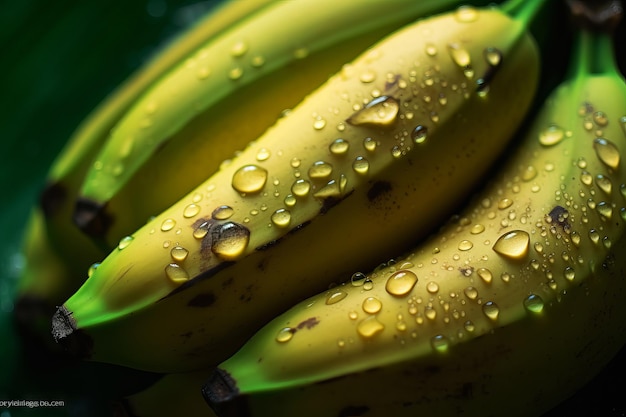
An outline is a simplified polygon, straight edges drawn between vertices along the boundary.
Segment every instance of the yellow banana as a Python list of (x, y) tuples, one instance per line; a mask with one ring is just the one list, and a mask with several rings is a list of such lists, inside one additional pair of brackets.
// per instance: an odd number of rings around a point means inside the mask
[[(53, 319), (53, 336), (77, 354), (102, 361), (159, 372), (171, 372), (196, 369), (213, 364), (235, 351), (257, 328), (295, 302), (328, 287), (330, 278), (400, 250), (417, 235), (427, 233), (433, 220), (446, 214), (466, 196), (464, 192), (480, 179), (514, 133), (531, 101), (538, 77), (538, 58), (535, 42), (526, 30), (529, 18), (542, 1), (526, 2), (517, 20), (496, 8), (464, 8), (409, 25), (372, 47), (299, 104), (290, 113), (188, 195), (125, 239), (99, 266), (81, 288), (59, 308)], [(382, 250), (377, 241), (386, 237), (387, 246)], [(366, 239), (357, 238), (366, 228)]]
[[(18, 324), (26, 331), (38, 333), (41, 319), (48, 320), (55, 308), (77, 289), (85, 279), (87, 269), (95, 262), (100, 260), (108, 253), (95, 244), (74, 225), (72, 219), (75, 201), (86, 173), (91, 167), (93, 158), (106, 141), (110, 130), (141, 95), (168, 71), (203, 42), (217, 35), (237, 21), (267, 5), (270, 0), (254, 0), (243, 2), (233, 2), (219, 8), (175, 40), (145, 66), (134, 74), (117, 90), (103, 101), (76, 130), (50, 170), (46, 186), (41, 195), (39, 206), (33, 209), (24, 239), (23, 250), (26, 260), (26, 268), (18, 283), (15, 314)], [(49, 337), (49, 331), (44, 334)]]
[(626, 341), (626, 280), (626, 264), (621, 257), (626, 246), (626, 171), (621, 157), (626, 147), (626, 82), (614, 64), (610, 36), (582, 32), (573, 61), (574, 74), (552, 93), (510, 159), (493, 172), (491, 184), (458, 216), (405, 257), (390, 262), (366, 276), (358, 273), (350, 281), (298, 304), (260, 330), (240, 351), (220, 365), (203, 390), (219, 416), (313, 416), (352, 415), (375, 416), (459, 415), (538, 416), (572, 394), (604, 366)]
[(298, 103), (303, 96), (321, 84), (344, 64), (378, 39), (419, 16), (431, 13), (459, 0), (370, 2), (366, 8), (354, 2), (339, 2), (332, 0), (301, 0), (288, 2), (275, 1), (203, 43), (147, 89), (116, 123), (107, 142), (96, 157), (84, 180), (73, 217), (79, 227), (92, 236), (105, 241), (108, 248), (113, 249), (121, 238), (145, 224), (148, 218), (161, 212), (181, 198), (218, 169), (220, 164), (260, 135), (287, 109)]

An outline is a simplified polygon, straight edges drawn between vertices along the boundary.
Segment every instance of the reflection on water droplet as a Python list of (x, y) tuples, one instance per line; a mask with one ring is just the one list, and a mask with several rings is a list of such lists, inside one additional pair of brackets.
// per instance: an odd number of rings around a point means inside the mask
[(611, 194), (612, 188), (612, 184), (610, 179), (599, 173), (596, 177), (596, 183), (601, 190), (603, 191), (607, 194)]
[(382, 308), (382, 302), (376, 298), (374, 297), (368, 297), (363, 301), (362, 305), (362, 309), (367, 313), (371, 314), (375, 314), (379, 312)]
[(366, 137), (363, 141), (363, 145), (366, 150), (370, 152), (376, 151), (377, 143), (373, 138), (370, 137)]
[(216, 220), (225, 220), (231, 217), (234, 213), (234, 209), (231, 207), (227, 205), (223, 205), (218, 207), (212, 212), (212, 218)]
[(330, 305), (335, 304), (344, 299), (348, 296), (348, 293), (342, 290), (336, 290), (331, 292), (327, 295), (326, 302), (325, 300), (326, 305)]
[(384, 325), (377, 320), (376, 316), (369, 316), (362, 320), (357, 326), (357, 331), (359, 335), (365, 338), (371, 338), (384, 330)]
[(535, 294), (531, 294), (523, 300), (523, 304), (525, 309), (530, 312), (535, 313), (541, 313), (544, 307), (544, 303), (543, 299), (539, 296)]
[(619, 150), (615, 144), (603, 138), (596, 138), (593, 144), (596, 154), (600, 160), (602, 162), (610, 168), (617, 169), (619, 165), (620, 161), (620, 154)]
[(433, 336), (431, 339), (431, 345), (433, 349), (437, 352), (441, 353), (445, 353), (448, 351), (449, 347), (449, 341), (445, 336), (438, 334), (440, 335)]
[(478, 292), (477, 289), (471, 286), (469, 286), (465, 288), (464, 293), (468, 299), (472, 300), (476, 300), (478, 296)]
[(428, 283), (426, 288), (429, 293), (434, 294), (438, 292), (439, 290), (439, 286), (436, 282), (432, 281), (431, 281)]
[(164, 220), (161, 225), (161, 230), (165, 232), (166, 231), (168, 231), (174, 228), (176, 224), (176, 222), (174, 219), (168, 218)]
[(186, 270), (179, 265), (175, 263), (169, 263), (165, 268), (165, 272), (168, 279), (175, 283), (181, 283), (189, 280), (189, 276)]
[(237, 170), (234, 174), (232, 180), (232, 187), (239, 192), (244, 193), (255, 193), (261, 191), (265, 185), (267, 180), (268, 174), (267, 170), (256, 165), (245, 165)]
[(175, 247), (171, 249), (170, 254), (172, 258), (173, 259), (178, 262), (182, 262), (183, 261), (187, 258), (188, 254), (188, 250), (180, 246), (175, 246)]
[(499, 308), (494, 302), (490, 301), (489, 301), (484, 304), (482, 308), (484, 313), (489, 319), (493, 320), (497, 320), (500, 312)]
[(467, 240), (463, 240), (459, 243), (458, 248), (461, 251), (467, 251), (473, 248), (473, 244), (471, 241)]
[(360, 272), (357, 272), (351, 275), (351, 284), (354, 286), (362, 286), (367, 278), (366, 275)]
[(484, 282), (488, 284), (492, 282), (493, 278), (492, 272), (489, 269), (485, 268), (480, 268), (476, 271), (478, 275), (483, 281)]
[(317, 161), (309, 168), (308, 173), (309, 177), (313, 179), (321, 179), (329, 177), (333, 171), (333, 166), (327, 162), (321, 161)]
[(307, 180), (301, 179), (297, 179), (293, 184), (291, 188), (291, 192), (296, 196), (299, 197), (303, 197), (307, 195), (308, 195), (309, 191), (310, 191), (311, 185)]
[(271, 219), (272, 223), (277, 226), (283, 228), (289, 226), (291, 219), (291, 215), (289, 211), (281, 208), (277, 210), (272, 214)]
[(399, 102), (393, 97), (383, 95), (372, 100), (367, 105), (350, 116), (346, 121), (353, 125), (368, 125), (386, 127), (384, 126), (389, 126), (395, 122), (400, 108)]
[(221, 258), (228, 260), (232, 260), (237, 258), (244, 253), (249, 242), (250, 232), (248, 228), (240, 224), (232, 222), (228, 222), (221, 225), (211, 228), (212, 247), (211, 248), (212, 252)]
[(424, 142), (427, 138), (428, 131), (427, 127), (422, 125), (419, 125), (415, 127), (411, 133), (411, 137), (416, 144), (420, 144)]
[(364, 175), (368, 173), (370, 165), (368, 160), (361, 156), (357, 156), (353, 162), (352, 167), (355, 172), (361, 175)]
[(539, 133), (539, 141), (542, 145), (547, 146), (552, 146), (557, 144), (562, 141), (565, 136), (563, 129), (555, 125), (551, 125)]
[(400, 270), (391, 275), (388, 279), (386, 283), (386, 289), (389, 294), (396, 296), (404, 296), (411, 292), (418, 280), (417, 275), (411, 271), (405, 270)]
[(117, 246), (119, 250), (122, 250), (129, 246), (132, 242), (133, 241), (133, 237), (131, 236), (126, 236), (119, 241), (118, 246)]
[(183, 212), (183, 216), (186, 218), (190, 218), (196, 216), (200, 211), (200, 206), (199, 206), (195, 204), (189, 204), (184, 208)]
[(287, 327), (280, 329), (275, 339), (277, 342), (281, 343), (285, 343), (289, 341), (293, 338), (293, 336), (296, 331), (296, 329), (290, 327)]
[(524, 257), (528, 254), (530, 242), (530, 237), (528, 233), (521, 230), (513, 230), (515, 231), (508, 232), (502, 235), (496, 242), (493, 247), (493, 250), (503, 256), (513, 259), (520, 259)]
[(341, 155), (346, 153), (349, 149), (349, 142), (343, 139), (340, 138), (335, 140), (330, 144), (329, 149), (332, 154), (337, 155)]
[(613, 210), (611, 204), (604, 201), (600, 201), (596, 206), (596, 209), (600, 215), (607, 219), (611, 219)]

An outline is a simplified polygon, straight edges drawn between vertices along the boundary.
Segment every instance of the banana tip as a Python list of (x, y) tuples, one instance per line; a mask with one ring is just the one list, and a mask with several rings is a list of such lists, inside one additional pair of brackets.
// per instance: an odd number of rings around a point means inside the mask
[(86, 358), (90, 356), (92, 351), (93, 343), (92, 339), (81, 330), (77, 328), (76, 323), (70, 311), (64, 306), (60, 306), (54, 314), (52, 318), (52, 334), (55, 341), (59, 344), (67, 351), (74, 356), (82, 358)]
[(218, 416), (223, 417), (244, 417), (249, 415), (247, 404), (247, 400), (245, 395), (240, 395), (236, 382), (228, 372), (222, 369), (217, 368), (212, 373), (202, 388), (202, 393), (206, 401)]

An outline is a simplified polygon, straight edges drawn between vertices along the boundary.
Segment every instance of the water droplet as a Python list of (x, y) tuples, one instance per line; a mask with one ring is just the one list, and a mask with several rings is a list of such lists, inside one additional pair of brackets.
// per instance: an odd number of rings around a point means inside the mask
[(302, 179), (297, 179), (293, 184), (291, 188), (291, 192), (296, 196), (298, 197), (302, 197), (307, 196), (310, 190), (311, 186), (310, 182), (306, 180)]
[(329, 177), (333, 171), (333, 166), (327, 162), (321, 161), (317, 161), (309, 168), (308, 173), (309, 177), (313, 179), (321, 179)]
[(521, 179), (526, 182), (530, 181), (536, 177), (538, 173), (537, 169), (532, 165), (528, 165), (522, 172)]
[(386, 289), (389, 294), (396, 296), (404, 296), (411, 292), (418, 280), (417, 275), (411, 271), (405, 270), (401, 270), (392, 274), (388, 279), (386, 283)]
[(265, 185), (268, 175), (267, 170), (256, 165), (245, 165), (237, 170), (234, 174), (232, 180), (232, 187), (236, 190), (242, 193), (255, 193), (261, 191)]
[(574, 269), (570, 266), (567, 266), (564, 271), (564, 275), (565, 279), (571, 282), (572, 281), (575, 279), (575, 273)]
[(593, 115), (593, 119), (595, 123), (599, 126), (603, 127), (607, 125), (608, 123), (608, 118), (606, 114), (604, 112), (600, 111), (596, 111)]
[(259, 68), (262, 67), (265, 63), (265, 59), (264, 57), (260, 55), (253, 56), (250, 62), (251, 66), (255, 68)]
[(596, 177), (596, 183), (601, 190), (603, 191), (607, 194), (611, 194), (612, 188), (612, 184), (610, 179), (599, 173)]
[(227, 205), (223, 205), (218, 207), (212, 212), (211, 218), (217, 220), (225, 220), (231, 217), (234, 213), (234, 209), (231, 207)]
[(600, 236), (597, 230), (595, 229), (590, 229), (589, 234), (589, 236), (591, 240), (594, 244), (597, 244), (599, 242), (600, 238)]
[(400, 108), (399, 102), (393, 97), (383, 95), (372, 100), (367, 105), (350, 116), (346, 121), (353, 125), (357, 125), (388, 126), (395, 122)]
[(411, 133), (411, 137), (413, 141), (417, 144), (419, 144), (424, 143), (427, 138), (428, 130), (427, 126), (419, 125), (415, 127)]
[(367, 277), (366, 275), (360, 272), (357, 272), (351, 275), (351, 284), (354, 286), (362, 286), (364, 283)]
[(348, 293), (342, 290), (334, 290), (328, 294), (325, 301), (326, 305), (330, 305), (335, 304), (344, 299), (348, 296)]
[(313, 194), (313, 197), (323, 199), (331, 197), (341, 197), (341, 184), (334, 180), (330, 180), (328, 183)]
[(373, 82), (376, 78), (376, 73), (372, 70), (367, 70), (360, 74), (360, 81), (363, 83), (369, 83)]
[(118, 245), (118, 249), (121, 250), (125, 249), (127, 247), (132, 243), (133, 239), (133, 237), (131, 236), (126, 236), (119, 241)]
[(431, 345), (433, 349), (437, 352), (441, 353), (445, 353), (448, 351), (449, 347), (449, 341), (445, 336), (438, 334), (440, 335), (433, 336), (431, 339)]
[(620, 154), (619, 150), (615, 144), (603, 138), (596, 138), (593, 144), (596, 154), (600, 160), (602, 162), (610, 168), (617, 169), (619, 165), (620, 161)]
[(523, 302), (524, 308), (528, 311), (533, 313), (537, 313), (537, 314), (542, 312), (544, 307), (544, 303), (543, 299), (539, 296), (535, 294), (531, 294), (525, 298)]
[(369, 171), (369, 169), (370, 165), (368, 160), (361, 156), (357, 156), (353, 162), (352, 167), (355, 172), (361, 175), (366, 175)]
[(326, 120), (320, 117), (316, 118), (313, 124), (313, 128), (316, 130), (320, 130), (324, 128), (326, 125)]
[(268, 160), (271, 155), (271, 153), (269, 149), (265, 148), (262, 148), (258, 150), (256, 157), (257, 161), (263, 161)]
[(520, 259), (524, 257), (528, 254), (530, 242), (530, 237), (527, 232), (520, 230), (513, 230), (515, 231), (508, 232), (502, 235), (495, 243), (493, 247), (493, 250), (503, 256), (514, 259)]
[(180, 246), (175, 246), (175, 247), (171, 249), (170, 254), (172, 258), (173, 259), (178, 262), (182, 262), (183, 261), (187, 258), (188, 254), (188, 250)]
[(587, 185), (591, 185), (593, 181), (593, 177), (592, 176), (589, 172), (585, 171), (582, 171), (581, 174), (580, 179), (583, 184)]
[(272, 214), (271, 219), (272, 223), (277, 226), (283, 228), (289, 226), (289, 225), (291, 221), (291, 215), (289, 211), (281, 208), (277, 210)]
[(473, 244), (471, 241), (467, 240), (463, 240), (459, 243), (458, 248), (461, 251), (467, 251), (473, 248)]
[(199, 226), (195, 228), (193, 234), (194, 238), (199, 239), (203, 239), (208, 233), (210, 227), (210, 223), (208, 222), (202, 222)]
[(165, 268), (165, 274), (172, 282), (177, 283), (181, 283), (189, 280), (189, 275), (186, 270), (179, 265), (175, 263), (169, 263)]
[(183, 216), (186, 218), (190, 218), (196, 216), (200, 211), (200, 206), (199, 206), (195, 204), (189, 204), (184, 208), (183, 212)]
[(463, 5), (458, 7), (455, 13), (456, 20), (462, 23), (468, 23), (476, 21), (478, 17), (479, 13), (475, 7), (467, 5)]
[(176, 223), (176, 221), (175, 220), (171, 218), (168, 218), (164, 220), (161, 225), (161, 231), (167, 231), (171, 230), (175, 227)]
[(426, 288), (429, 293), (434, 294), (438, 292), (439, 290), (439, 286), (436, 282), (432, 281), (428, 282), (428, 283)]
[(230, 69), (228, 73), (228, 75), (229, 79), (234, 80), (232, 81), (240, 79), (243, 75), (243, 69), (240, 67), (235, 67), (231, 69)]
[(231, 55), (234, 57), (240, 57), (244, 55), (248, 50), (248, 46), (245, 42), (241, 41), (239, 41), (235, 43), (231, 49)]
[(483, 312), (489, 319), (493, 320), (497, 320), (499, 315), (500, 311), (499, 307), (493, 302), (489, 301), (484, 304), (482, 308)]
[(488, 284), (492, 282), (493, 278), (493, 274), (492, 273), (489, 269), (485, 268), (478, 268), (478, 270), (476, 271), (478, 275), (483, 281), (484, 282)]
[(232, 260), (237, 258), (243, 254), (249, 243), (250, 233), (249, 229), (240, 224), (232, 222), (228, 222), (221, 225), (211, 228), (212, 247), (211, 248), (212, 252), (221, 258), (228, 260)]
[(496, 48), (492, 47), (484, 48), (483, 55), (485, 60), (490, 66), (495, 67), (499, 66), (501, 64), (503, 56), (502, 52)]
[(377, 320), (376, 316), (369, 316), (362, 320), (357, 326), (357, 331), (359, 335), (365, 338), (369, 338), (373, 337), (384, 330), (384, 325)]
[(375, 314), (379, 312), (382, 308), (382, 302), (376, 298), (374, 297), (368, 297), (363, 301), (362, 305), (362, 309), (367, 313), (371, 314)]
[(366, 150), (370, 152), (376, 151), (377, 143), (373, 138), (370, 137), (366, 137), (363, 141), (363, 145)]
[(448, 50), (451, 57), (454, 62), (460, 67), (465, 69), (470, 67), (471, 63), (471, 57), (468, 51), (460, 46), (459, 44), (454, 43), (448, 45)]
[(349, 142), (343, 139), (340, 138), (335, 140), (330, 144), (329, 149), (332, 154), (337, 155), (341, 155), (346, 153), (349, 149)]
[(210, 75), (211, 74), (211, 70), (209, 67), (205, 66), (201, 67), (197, 70), (196, 75), (199, 80), (203, 80), (207, 79)]
[(425, 49), (425, 53), (429, 56), (433, 57), (438, 54), (436, 53), (438, 52), (437, 48), (434, 44), (430, 43), (427, 43)]
[(539, 141), (542, 145), (547, 146), (552, 146), (557, 144), (562, 141), (565, 136), (563, 129), (555, 125), (551, 125), (539, 133)]
[(464, 293), (467, 298), (471, 300), (476, 300), (478, 296), (478, 290), (475, 288), (471, 286), (469, 286), (464, 289)]
[(284, 343), (288, 342), (292, 339), (294, 334), (296, 331), (296, 329), (289, 327), (285, 327), (281, 329), (280, 329), (275, 339), (276, 341), (280, 343)]
[(600, 201), (596, 206), (598, 213), (602, 216), (607, 219), (611, 219), (613, 210), (611, 204), (604, 201)]

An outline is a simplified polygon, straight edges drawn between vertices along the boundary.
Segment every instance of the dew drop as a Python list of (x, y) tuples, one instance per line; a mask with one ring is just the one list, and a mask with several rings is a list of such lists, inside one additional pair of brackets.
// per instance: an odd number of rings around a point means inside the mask
[(175, 227), (176, 223), (176, 221), (175, 220), (171, 218), (168, 218), (164, 220), (161, 225), (161, 231), (167, 231), (171, 230)]
[(240, 57), (244, 55), (248, 50), (248, 45), (243, 41), (238, 41), (232, 46), (231, 51), (231, 55), (234, 57)]
[(471, 63), (471, 59), (470, 55), (468, 51), (457, 44), (448, 44), (448, 50), (450, 55), (453, 61), (460, 67), (465, 69), (470, 67)]
[(325, 303), (326, 305), (330, 305), (335, 304), (344, 299), (348, 296), (348, 293), (342, 290), (336, 290), (331, 292), (327, 295)]
[(493, 249), (495, 252), (503, 256), (513, 259), (520, 259), (524, 257), (528, 254), (530, 242), (530, 237), (527, 232), (520, 230), (514, 230), (504, 234), (494, 243)]
[(360, 272), (357, 272), (351, 275), (351, 284), (354, 286), (362, 286), (367, 278), (366, 275)]
[(175, 283), (181, 283), (189, 280), (189, 275), (186, 270), (179, 265), (175, 263), (169, 263), (165, 268), (165, 273), (168, 279)]
[(597, 244), (599, 241), (600, 240), (600, 236), (597, 230), (595, 229), (590, 229), (589, 232), (589, 237), (594, 244)]
[(234, 174), (232, 180), (232, 187), (239, 192), (244, 193), (255, 193), (261, 191), (265, 185), (267, 180), (268, 174), (267, 170), (256, 165), (245, 165), (237, 170)]
[(193, 234), (194, 238), (199, 239), (203, 239), (208, 233), (210, 227), (210, 223), (208, 222), (203, 222), (203, 223), (198, 226), (198, 227), (194, 229)]
[(564, 275), (565, 279), (571, 282), (572, 281), (575, 279), (575, 273), (574, 269), (570, 266), (567, 266), (564, 271)]
[(426, 288), (428, 292), (432, 294), (436, 294), (439, 290), (439, 286), (436, 282), (432, 281), (431, 281), (428, 283)]
[(484, 282), (488, 284), (492, 282), (493, 278), (493, 274), (492, 273), (489, 269), (485, 268), (480, 268), (476, 271), (478, 275), (483, 281)]
[(362, 309), (367, 313), (371, 314), (375, 314), (379, 312), (382, 308), (382, 302), (376, 298), (374, 297), (368, 297), (363, 301), (362, 305)]
[(384, 326), (381, 322), (377, 320), (376, 316), (369, 316), (362, 320), (357, 326), (357, 331), (359, 335), (365, 338), (371, 338), (384, 330)]
[(331, 197), (341, 197), (341, 184), (334, 180), (330, 180), (328, 183), (313, 194), (313, 197), (323, 199)]
[(132, 242), (134, 238), (131, 236), (127, 236), (125, 237), (124, 237), (119, 241), (118, 246), (117, 246), (119, 250), (122, 250), (129, 246)]
[(357, 156), (353, 162), (352, 167), (355, 172), (361, 175), (365, 175), (369, 172), (369, 168), (370, 166), (369, 161), (365, 158), (361, 156)]
[(476, 21), (478, 17), (479, 13), (475, 7), (467, 5), (463, 5), (458, 7), (455, 13), (456, 20), (462, 23), (468, 23)]
[(212, 246), (210, 250), (222, 259), (231, 260), (235, 259), (243, 254), (249, 243), (250, 233), (249, 229), (240, 224), (232, 222), (228, 222), (211, 229)]
[(94, 263), (88, 268), (87, 277), (90, 278), (95, 272), (100, 265), (99, 261), (98, 263), (97, 261), (96, 263)]
[(471, 286), (469, 286), (464, 289), (464, 293), (467, 298), (471, 300), (476, 300), (478, 296), (478, 290), (475, 288)]
[(611, 204), (604, 201), (600, 201), (596, 206), (596, 209), (600, 215), (607, 219), (611, 219), (613, 210)]
[(528, 165), (523, 171), (521, 176), (522, 180), (526, 182), (530, 181), (536, 177), (538, 173), (536, 168), (532, 165)]
[(499, 307), (493, 302), (489, 301), (484, 304), (482, 308), (483, 312), (489, 319), (493, 320), (497, 320), (499, 315), (500, 311)]
[(528, 311), (537, 314), (542, 312), (544, 307), (544, 301), (539, 295), (533, 294), (528, 295), (523, 301), (524, 308)]
[(317, 161), (309, 168), (308, 173), (309, 177), (313, 179), (321, 179), (329, 177), (333, 171), (333, 166), (327, 162), (321, 161)]
[(319, 118), (316, 118), (313, 124), (313, 128), (316, 130), (322, 130), (326, 125), (326, 120), (318, 117)]
[(425, 52), (428, 56), (432, 57), (436, 56), (438, 51), (436, 46), (434, 44), (430, 43), (428, 43), (425, 48)]
[(186, 249), (180, 246), (175, 246), (175, 247), (171, 249), (170, 254), (173, 260), (180, 262), (184, 261), (187, 257), (189, 253), (190, 252)]
[(485, 228), (485, 226), (481, 224), (476, 224), (474, 225), (473, 225), (470, 231), (471, 234), (475, 235), (484, 232)]
[(607, 194), (611, 194), (612, 190), (612, 183), (610, 179), (599, 173), (596, 177), (596, 183), (600, 189), (606, 193)]
[(186, 218), (190, 218), (195, 216), (200, 212), (200, 208), (201, 207), (196, 204), (189, 204), (184, 208), (183, 212), (183, 216)]
[(411, 137), (413, 141), (417, 144), (419, 144), (424, 143), (427, 138), (428, 131), (427, 127), (422, 125), (419, 125), (415, 127), (411, 133)]
[(280, 329), (275, 339), (276, 341), (280, 343), (284, 343), (288, 342), (292, 339), (294, 334), (296, 331), (296, 329), (289, 327), (285, 327), (281, 329)]
[(467, 240), (463, 240), (459, 243), (458, 248), (461, 251), (467, 251), (473, 248), (473, 244), (471, 241)]
[(418, 280), (417, 275), (411, 271), (405, 270), (401, 270), (392, 274), (388, 279), (385, 287), (387, 292), (392, 295), (397, 296), (405, 296), (412, 291)]
[(615, 144), (603, 138), (596, 138), (593, 144), (596, 154), (600, 160), (602, 162), (610, 168), (617, 169), (619, 165), (620, 161), (620, 155), (619, 150)]
[(398, 101), (393, 97), (383, 95), (374, 99), (361, 109), (352, 114), (346, 121), (351, 124), (356, 126), (363, 125), (381, 126), (382, 127), (389, 126), (394, 123), (397, 118), (400, 106)]
[(218, 207), (212, 212), (211, 218), (217, 220), (225, 220), (231, 217), (234, 213), (234, 209), (231, 207), (227, 205), (223, 205)]
[(363, 141), (363, 146), (367, 151), (371, 152), (375, 151), (377, 147), (377, 141), (370, 137), (366, 137)]
[(502, 62), (503, 54), (499, 49), (493, 47), (489, 47), (484, 49), (483, 56), (485, 60), (490, 66), (495, 67), (499, 66)]
[(265, 148), (262, 148), (258, 150), (256, 156), (257, 161), (264, 161), (268, 159), (271, 155), (271, 153), (269, 149)]
[(438, 334), (440, 335), (436, 335), (431, 338), (431, 345), (434, 350), (439, 353), (445, 353), (448, 351), (449, 347), (449, 341), (445, 336)]
[(557, 144), (562, 141), (565, 136), (563, 129), (555, 125), (551, 125), (539, 133), (539, 141), (542, 145), (547, 146), (552, 146)]
[(272, 214), (271, 219), (272, 223), (277, 226), (282, 228), (287, 227), (288, 227), (291, 221), (291, 215), (289, 211), (281, 208), (277, 210)]
[(607, 125), (608, 123), (608, 118), (606, 114), (604, 112), (600, 111), (596, 111), (593, 115), (593, 119), (595, 123), (599, 126), (603, 127)]
[(362, 73), (361, 74), (359, 78), (362, 83), (370, 83), (376, 80), (376, 73), (372, 70), (367, 70)]
[(343, 139), (340, 138), (335, 140), (330, 144), (329, 149), (332, 154), (337, 155), (342, 155), (346, 153), (349, 149), (349, 142)]

